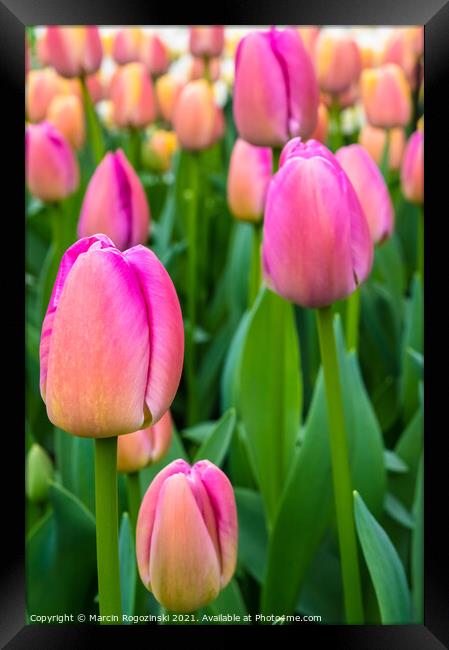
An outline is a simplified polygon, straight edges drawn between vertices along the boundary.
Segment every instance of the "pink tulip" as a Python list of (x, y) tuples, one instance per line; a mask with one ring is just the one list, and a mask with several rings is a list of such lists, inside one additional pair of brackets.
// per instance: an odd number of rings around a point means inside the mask
[(410, 137), (407, 144), (404, 155), (401, 172), (401, 184), (404, 195), (409, 201), (420, 204), (424, 203), (424, 133), (420, 130), (416, 130)]
[(144, 64), (149, 74), (155, 76), (163, 75), (167, 70), (170, 64), (170, 61), (167, 48), (161, 39), (156, 35), (155, 34), (144, 37), (141, 47), (140, 54), (140, 59)]
[(405, 73), (406, 77), (412, 88), (416, 85), (416, 66), (418, 58), (416, 49), (417, 41), (415, 28), (407, 28), (401, 27), (392, 31), (386, 40), (382, 57), (382, 64), (393, 63), (399, 65)]
[[(381, 163), (385, 145), (386, 133), (385, 129), (373, 127), (369, 124), (365, 124), (359, 134), (359, 142), (369, 153), (379, 166)], [(400, 167), (405, 147), (405, 134), (403, 128), (399, 127), (390, 129), (390, 138), (388, 162), (389, 169), (397, 171)]]
[(236, 218), (249, 221), (260, 221), (263, 215), (267, 190), (272, 173), (272, 152), (270, 148), (256, 147), (241, 139), (236, 139), (230, 161), (227, 188), (227, 198), (230, 211)]
[(390, 237), (393, 229), (394, 219), (394, 211), (388, 188), (378, 167), (367, 151), (359, 143), (340, 148), (336, 153), (336, 157), (352, 184), (366, 216), (374, 244), (379, 243)]
[(265, 213), (262, 257), (265, 277), (269, 286), (282, 296), (305, 307), (319, 307), (326, 306), (351, 294), (368, 275), (372, 266), (373, 246), (367, 221), (351, 183), (333, 154), (324, 146), (313, 140), (304, 143), (297, 137), (289, 142), (282, 151), (279, 170), (271, 180), (268, 191)]
[(155, 85), (158, 108), (164, 120), (168, 122), (172, 122), (173, 115), (175, 104), (184, 85), (183, 82), (177, 79), (170, 74), (165, 74), (156, 80)]
[(143, 39), (143, 32), (138, 28), (125, 28), (118, 31), (115, 35), (112, 45), (112, 56), (118, 65), (123, 65), (129, 63), (140, 61), (140, 50)]
[(77, 150), (81, 149), (84, 143), (85, 137), (84, 111), (82, 102), (77, 95), (57, 95), (51, 102), (48, 109), (47, 118), (66, 139), (73, 148)]
[(361, 56), (358, 46), (351, 36), (346, 33), (322, 30), (316, 43), (315, 61), (319, 86), (325, 92), (336, 94), (348, 90), (353, 84), (357, 83), (361, 70)]
[(78, 237), (87, 237), (101, 232), (107, 235), (121, 251), (133, 246), (146, 243), (149, 235), (150, 219), (150, 210), (144, 189), (137, 174), (121, 149), (114, 153), (108, 152), (96, 169), (88, 185), (81, 210), (80, 218), (78, 226)]
[(47, 55), (49, 62), (56, 70), (61, 75), (69, 78), (82, 76), (96, 72), (101, 64), (103, 53), (99, 31), (96, 26), (78, 27), (71, 27), (49, 26), (47, 30), (45, 42)]
[(298, 30), (301, 37), (306, 50), (310, 57), (313, 63), (315, 56), (316, 45), (320, 32), (320, 28), (317, 26), (306, 26), (302, 27), (299, 27)]
[(363, 70), (360, 83), (362, 100), (367, 119), (372, 126), (384, 128), (389, 128), (408, 125), (411, 114), (411, 107), (410, 88), (402, 69), (397, 64), (386, 64), (380, 68)]
[(194, 80), (203, 78), (207, 78), (213, 82), (217, 81), (220, 77), (220, 58), (214, 58), (207, 61), (200, 57), (196, 57), (192, 59), (189, 72), (189, 80)]
[(143, 64), (138, 62), (124, 65), (116, 71), (112, 79), (110, 89), (110, 95), (113, 105), (113, 120), (119, 127), (126, 127), (143, 128), (155, 120), (157, 116), (156, 98), (154, 92), (152, 82)]
[(140, 245), (121, 253), (104, 234), (78, 240), (67, 250), (62, 259), (42, 328), (40, 347), (40, 387), (50, 421), (56, 426), (77, 436), (101, 438), (132, 432), (156, 423), (170, 407), (179, 384), (183, 363), (184, 341), (182, 316), (176, 291), (168, 274), (154, 253)]
[(51, 65), (48, 48), (47, 41), (47, 30), (41, 37), (36, 40), (36, 49), (37, 57), (42, 67), (46, 67)]
[(30, 70), (27, 76), (26, 93), (26, 111), (29, 122), (39, 122), (45, 119), (50, 104), (53, 98), (62, 91), (61, 79), (52, 68)]
[(107, 93), (106, 84), (101, 72), (97, 72), (97, 73), (90, 75), (86, 78), (86, 83), (91, 100), (95, 104), (107, 98)]
[(196, 26), (189, 29), (189, 43), (190, 53), (196, 57), (217, 57), (221, 55), (224, 45), (224, 26), (210, 26), (204, 27)]
[(78, 164), (70, 146), (61, 134), (49, 123), (44, 121), (38, 124), (27, 125), (25, 142), (26, 148), (26, 175), (29, 191), (35, 196), (45, 202), (53, 202), (62, 200), (71, 194), (77, 189), (79, 181), (79, 173)]
[(181, 147), (188, 150), (200, 150), (210, 147), (216, 138), (219, 118), (214, 99), (212, 87), (205, 79), (188, 82), (182, 90), (178, 98), (174, 109), (173, 122), (177, 137)]
[(208, 460), (201, 460), (191, 467), (183, 460), (179, 459), (168, 465), (154, 478), (143, 499), (139, 512), (136, 530), (136, 553), (139, 572), (143, 583), (165, 608), (173, 612), (191, 612), (211, 602), (230, 581), (236, 568), (238, 530), (235, 500), (231, 484), (225, 474)]
[(168, 410), (156, 424), (135, 432), (119, 436), (117, 450), (117, 471), (123, 473), (134, 473), (163, 458), (168, 451), (172, 440), (173, 424), (170, 412)]
[(318, 88), (312, 63), (303, 45), (297, 30), (290, 28), (282, 31), (272, 29), (267, 32), (252, 32), (241, 40), (236, 53), (234, 103), (234, 116), (239, 136), (254, 145), (279, 147), (293, 136), (309, 137), (316, 125), (319, 99)]

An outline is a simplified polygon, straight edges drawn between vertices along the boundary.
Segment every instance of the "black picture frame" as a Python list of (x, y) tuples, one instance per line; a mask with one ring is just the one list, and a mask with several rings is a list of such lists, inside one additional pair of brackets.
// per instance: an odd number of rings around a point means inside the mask
[[(24, 331), (23, 306), (24, 231), (21, 217), (24, 213), (24, 159), (20, 133), (24, 123), (24, 73), (25, 67), (24, 34), (26, 25), (53, 24), (91, 24), (108, 25), (129, 24), (172, 25), (175, 15), (181, 25), (197, 23), (235, 25), (266, 24), (425, 25), (425, 102), (426, 252), (425, 342), (426, 346), (425, 473), (425, 625), (396, 626), (318, 626), (304, 623), (293, 630), (297, 643), (309, 648), (310, 642), (343, 649), (360, 648), (364, 650), (420, 650), (449, 647), (448, 584), (446, 578), (448, 539), (446, 493), (444, 479), (447, 475), (447, 456), (443, 448), (447, 432), (443, 417), (445, 385), (434, 378), (440, 362), (441, 343), (447, 335), (447, 326), (441, 312), (441, 292), (438, 278), (445, 279), (439, 265), (445, 258), (443, 237), (438, 234), (447, 216), (443, 208), (447, 193), (447, 164), (439, 164), (437, 152), (448, 144), (448, 106), (444, 97), (449, 77), (449, 4), (439, 0), (380, 0), (368, 3), (357, 0), (285, 0), (281, 3), (271, 0), (223, 2), (207, 11), (202, 6), (189, 3), (175, 8), (165, 3), (151, 3), (140, 0), (98, 0), (94, 2), (59, 0), (0, 0), (0, 74), (2, 82), (2, 157), (5, 164), (3, 180), (3, 253), (11, 252), (11, 262), (3, 265), (5, 298), (3, 323), (6, 327), (3, 349), (7, 354), (4, 377), (7, 393), (4, 397), (1, 465), (4, 485), (2, 495), (2, 542), (0, 602), (0, 641), (2, 646), (15, 650), (21, 648), (78, 648), (86, 644), (103, 642), (113, 634), (114, 642), (142, 635), (144, 642), (154, 644), (178, 634), (185, 642), (195, 634), (210, 634), (223, 644), (229, 637), (233, 626), (195, 628), (99, 627), (75, 625), (25, 625), (24, 508), (24, 441), (18, 415), (23, 407), (23, 370), (20, 354)], [(263, 633), (267, 641), (293, 633), (290, 626), (266, 627), (255, 630)], [(238, 635), (254, 634), (254, 629), (239, 628)], [(13, 337), (19, 338), (16, 346), (8, 341)]]

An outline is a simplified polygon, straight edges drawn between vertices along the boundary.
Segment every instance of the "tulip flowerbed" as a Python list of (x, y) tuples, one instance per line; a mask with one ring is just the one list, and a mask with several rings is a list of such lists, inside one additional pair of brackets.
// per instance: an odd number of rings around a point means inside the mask
[(27, 29), (26, 119), (26, 562), (28, 623), (50, 622), (65, 614), (74, 622), (188, 624), (287, 624), (307, 620), (323, 623), (418, 623), (423, 621), (423, 361), (424, 201), (423, 28), (225, 28), (221, 27), (149, 28), (50, 27)]

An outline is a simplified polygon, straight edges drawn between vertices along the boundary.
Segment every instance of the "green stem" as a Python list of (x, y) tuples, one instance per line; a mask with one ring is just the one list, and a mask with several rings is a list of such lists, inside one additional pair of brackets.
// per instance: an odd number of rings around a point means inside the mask
[(134, 536), (136, 528), (137, 519), (141, 501), (141, 493), (139, 472), (134, 472), (126, 475), (126, 481), (128, 505), (128, 509)]
[(386, 134), (384, 146), (382, 155), (381, 164), (381, 171), (388, 186), (390, 174), (389, 161), (390, 150), (391, 134), (391, 129), (386, 129)]
[(127, 149), (127, 153), (128, 159), (131, 164), (136, 171), (140, 168), (141, 164), (140, 156), (141, 152), (141, 143), (139, 130), (131, 126), (128, 133)]
[(280, 157), (282, 150), (281, 148), (273, 147), (272, 152), (273, 167), (272, 172), (274, 174), (278, 171), (279, 167), (279, 163)]
[(197, 152), (189, 152), (189, 200), (187, 208), (188, 259), (187, 278), (187, 312), (189, 324), (188, 328), (186, 364), (188, 389), (187, 418), (189, 426), (195, 423), (197, 419), (196, 369), (195, 356), (195, 342), (197, 298), (197, 247), (198, 241), (197, 222), (199, 184), (199, 160)]
[(332, 307), (326, 307), (318, 310), (318, 328), (327, 402), (334, 492), (342, 573), (346, 619), (348, 624), (363, 624), (363, 610), (357, 546), (353, 509), (353, 500), (347, 441), (337, 354), (333, 326)]
[(100, 163), (105, 153), (105, 149), (101, 127), (87, 87), (86, 80), (83, 75), (80, 79), (87, 124), (89, 140), (90, 142), (94, 159), (96, 166)]
[(359, 330), (360, 308), (360, 290), (358, 287), (349, 297), (346, 302), (346, 341), (348, 350), (357, 349), (358, 347)]
[(345, 141), (342, 127), (341, 116), (341, 109), (338, 101), (334, 99), (330, 107), (331, 134), (330, 143), (330, 149), (334, 152), (341, 147), (345, 145)]
[(424, 281), (424, 239), (425, 235), (424, 220), (424, 209), (422, 205), (419, 210), (418, 219), (418, 241), (417, 264), (417, 270), (421, 277), (422, 281)]
[[(121, 605), (118, 538), (118, 508), (116, 467), (117, 463), (117, 436), (109, 438), (95, 438), (95, 487), (97, 559), (99, 604), (100, 615), (110, 617), (116, 616), (121, 623)], [(117, 623), (117, 619), (105, 623)]]
[(262, 222), (252, 224), (252, 246), (250, 266), (249, 288), (248, 301), (248, 307), (251, 307), (257, 296), (261, 282), (261, 252), (262, 230)]

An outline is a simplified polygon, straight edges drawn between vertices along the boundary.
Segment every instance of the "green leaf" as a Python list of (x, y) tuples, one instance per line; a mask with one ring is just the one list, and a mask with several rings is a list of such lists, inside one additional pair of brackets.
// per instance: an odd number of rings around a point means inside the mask
[(232, 437), (236, 422), (236, 413), (234, 408), (231, 408), (222, 416), (198, 450), (194, 459), (194, 463), (205, 458), (218, 466), (221, 466), (227, 453)]
[(407, 305), (406, 314), (406, 322), (402, 346), (403, 350), (402, 355), (401, 396), (404, 417), (404, 421), (408, 422), (415, 412), (419, 405), (418, 385), (422, 377), (422, 367), (417, 366), (416, 361), (407, 351), (411, 349), (420, 354), (423, 352), (423, 295), (420, 277), (416, 275), (413, 281), (411, 295)]
[(53, 509), (31, 530), (26, 543), (27, 606), (30, 614), (52, 614), (64, 612), (85, 613), (90, 609), (96, 590), (96, 556), (95, 523), (94, 517), (77, 498), (59, 485), (52, 483), (49, 490), (49, 496)]
[(218, 623), (219, 624), (235, 624), (239, 625), (246, 624), (243, 619), (248, 613), (237, 582), (234, 578), (212, 603), (205, 608), (205, 611), (208, 615), (217, 616), (221, 614), (226, 615), (234, 615), (240, 617), (240, 621), (233, 621)]
[(354, 508), (356, 525), (358, 536), (373, 584), (375, 590), (383, 624), (403, 624), (411, 622), (411, 608), (410, 595), (403, 566), (392, 543), (383, 529), (369, 511), (360, 495), (355, 491), (354, 496)]
[(239, 405), (240, 411), (256, 466), (261, 490), (269, 520), (274, 520), (300, 425), (302, 387), (301, 387), (299, 348), (292, 305), (266, 288), (262, 288), (250, 313), (250, 317), (242, 352), (240, 371)]
[(424, 526), (424, 513), (423, 456), (421, 456), (419, 465), (414, 503), (414, 511), (415, 525), (412, 534), (411, 563), (411, 571), (412, 593), (416, 623), (422, 624), (424, 620)]
[(216, 425), (216, 421), (206, 421), (182, 430), (182, 437), (195, 443), (201, 445), (205, 440), (209, 436)]
[(408, 473), (390, 475), (389, 480), (389, 491), (395, 495), (408, 509), (412, 508), (415, 491), (416, 480), (419, 463), (423, 448), (423, 415), (420, 407), (400, 437), (395, 447), (395, 453), (408, 466)]
[(250, 311), (244, 313), (235, 332), (230, 344), (223, 369), (221, 381), (221, 404), (223, 409), (227, 409), (238, 404), (239, 388), (239, 369), (243, 347), (245, 340), (247, 331), (250, 321)]
[(414, 519), (408, 511), (403, 505), (395, 496), (391, 494), (387, 494), (385, 499), (384, 508), (386, 513), (393, 519), (404, 527), (409, 529), (413, 529), (414, 525)]
[(238, 561), (245, 567), (255, 580), (261, 583), (264, 578), (268, 540), (268, 536), (265, 521), (263, 505), (260, 495), (256, 492), (252, 490), (244, 488), (235, 488), (235, 495), (237, 507), (239, 528), (239, 540)]
[(423, 378), (424, 370), (424, 358), (422, 354), (411, 348), (408, 348), (406, 351), (407, 355), (409, 356), (411, 360), (415, 370), (421, 379)]
[(134, 614), (134, 609), (137, 577), (136, 572), (136, 566), (135, 545), (128, 512), (122, 514), (119, 537), (120, 582), (122, 610), (122, 613), (130, 616)]
[(386, 449), (384, 452), (385, 467), (388, 471), (396, 473), (404, 473), (408, 472), (408, 467), (401, 457), (394, 452), (390, 450)]
[(59, 429), (55, 429), (55, 446), (57, 463), (61, 476), (62, 485), (79, 498), (89, 509), (95, 515), (95, 482), (94, 441), (90, 438), (84, 438), (67, 433)]
[[(304, 430), (304, 436), (300, 448), (296, 450), (283, 494), (279, 511), (274, 524), (270, 541), (267, 575), (262, 594), (262, 610), (266, 613), (284, 614), (293, 611), (309, 566), (334, 512), (331, 459), (329, 444), (327, 405), (322, 370), (320, 370)], [(381, 433), (360, 377), (354, 353), (347, 353), (340, 319), (337, 315), (334, 320), (334, 326), (342, 389), (353, 485), (362, 491), (374, 509), (381, 510), (385, 493), (386, 481)]]

